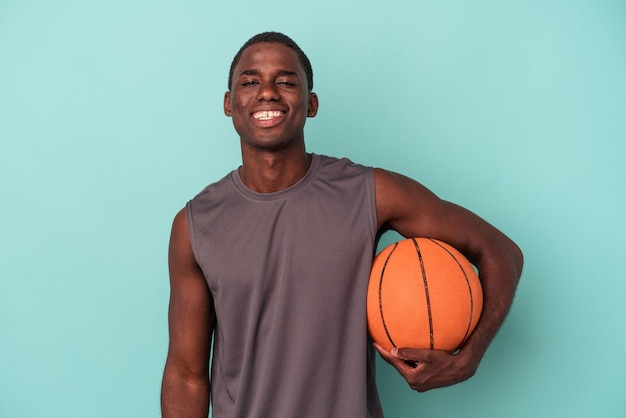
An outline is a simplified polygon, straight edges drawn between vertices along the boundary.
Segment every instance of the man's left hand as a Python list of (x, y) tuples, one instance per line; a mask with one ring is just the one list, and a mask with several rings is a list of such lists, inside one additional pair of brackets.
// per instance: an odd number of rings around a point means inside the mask
[(433, 389), (452, 385), (466, 380), (473, 376), (478, 367), (467, 363), (461, 353), (451, 354), (446, 351), (440, 350), (405, 348), (395, 349), (388, 351), (376, 343), (373, 344), (383, 359), (395, 367), (406, 380), (411, 388), (419, 392), (424, 392)]

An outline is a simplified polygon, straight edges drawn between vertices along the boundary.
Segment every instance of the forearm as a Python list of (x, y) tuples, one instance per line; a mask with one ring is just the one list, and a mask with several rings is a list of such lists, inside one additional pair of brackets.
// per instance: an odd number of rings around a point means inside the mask
[(183, 375), (170, 372), (166, 369), (163, 379), (161, 395), (162, 418), (207, 418), (209, 407), (210, 387), (208, 379), (204, 378), (188, 378)]
[(506, 237), (502, 237), (492, 244), (492, 249), (483, 254), (479, 262), (479, 274), (483, 290), (483, 308), (480, 320), (476, 328), (460, 352), (461, 357), (465, 357), (477, 367), (480, 360), (505, 319), (511, 306), (522, 269), (523, 261), (522, 253), (516, 245)]

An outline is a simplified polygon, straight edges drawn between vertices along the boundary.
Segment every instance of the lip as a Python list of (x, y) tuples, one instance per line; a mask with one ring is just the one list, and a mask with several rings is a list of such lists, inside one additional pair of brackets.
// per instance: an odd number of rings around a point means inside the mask
[(251, 113), (252, 122), (257, 126), (265, 128), (272, 127), (280, 123), (284, 118), (287, 112), (283, 110), (279, 109), (261, 109), (255, 111)]

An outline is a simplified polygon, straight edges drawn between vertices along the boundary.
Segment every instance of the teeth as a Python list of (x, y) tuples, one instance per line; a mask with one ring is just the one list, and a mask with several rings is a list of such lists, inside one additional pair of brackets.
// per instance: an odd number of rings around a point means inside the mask
[(261, 120), (267, 120), (272, 119), (272, 118), (281, 116), (282, 112), (278, 111), (260, 111), (262, 112), (257, 112), (252, 116), (256, 119)]

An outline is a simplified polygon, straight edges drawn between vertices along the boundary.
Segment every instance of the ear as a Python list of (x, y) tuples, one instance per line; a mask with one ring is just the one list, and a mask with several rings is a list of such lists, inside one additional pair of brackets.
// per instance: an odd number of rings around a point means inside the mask
[(224, 112), (226, 116), (232, 116), (231, 100), (230, 91), (227, 91), (224, 96)]
[(317, 113), (319, 105), (319, 101), (317, 96), (316, 93), (311, 92), (310, 94), (309, 92), (309, 97), (307, 113), (307, 117), (315, 117)]

